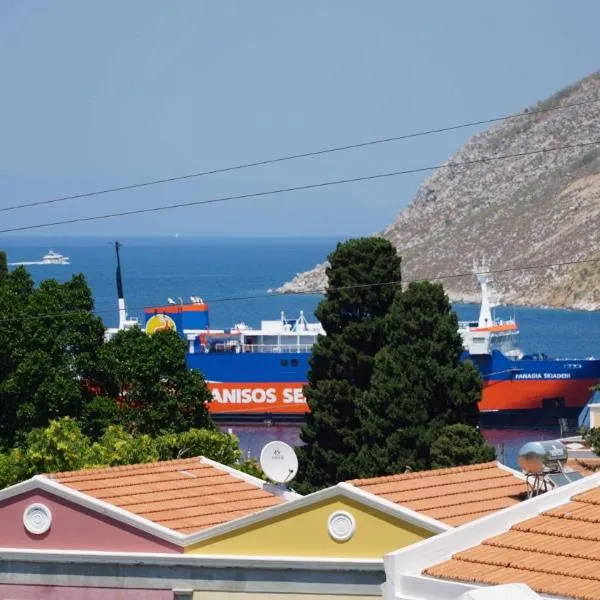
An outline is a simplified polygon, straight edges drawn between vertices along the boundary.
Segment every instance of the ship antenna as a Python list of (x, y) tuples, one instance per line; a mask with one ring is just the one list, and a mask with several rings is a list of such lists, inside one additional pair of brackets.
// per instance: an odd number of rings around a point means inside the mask
[(122, 244), (118, 240), (115, 243), (115, 248), (117, 261), (116, 280), (118, 300), (119, 320), (119, 330), (124, 329), (127, 318), (123, 287), (122, 277), (121, 273), (120, 254), (119, 250)]

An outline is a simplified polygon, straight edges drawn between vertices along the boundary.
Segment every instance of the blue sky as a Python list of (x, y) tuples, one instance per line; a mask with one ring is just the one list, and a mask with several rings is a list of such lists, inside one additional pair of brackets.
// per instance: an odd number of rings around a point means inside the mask
[[(292, 2), (277, 0), (104, 0), (95, 3), (76, 0), (5, 0), (0, 3), (0, 207), (311, 150), (510, 113), (531, 104), (598, 68), (600, 3), (595, 0), (506, 0), (500, 2), (425, 0), (339, 0)], [(381, 230), (410, 201), (424, 174), (367, 183), (39, 230), (32, 234), (291, 235), (359, 235)], [(473, 132), (467, 130), (442, 135), (132, 191), (0, 214), (0, 228), (277, 188), (435, 164), (447, 159)]]

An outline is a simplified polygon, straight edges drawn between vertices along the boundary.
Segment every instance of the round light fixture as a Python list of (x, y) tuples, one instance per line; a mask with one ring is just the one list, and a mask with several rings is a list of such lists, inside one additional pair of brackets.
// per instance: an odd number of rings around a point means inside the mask
[(341, 542), (347, 541), (353, 536), (356, 529), (356, 523), (354, 517), (349, 512), (343, 511), (336, 511), (329, 516), (328, 523), (328, 530), (331, 537), (335, 540)]
[(24, 510), (23, 517), (23, 523), (27, 531), (36, 535), (40, 535), (47, 532), (50, 528), (52, 520), (52, 515), (50, 509), (43, 504), (35, 503), (30, 505)]

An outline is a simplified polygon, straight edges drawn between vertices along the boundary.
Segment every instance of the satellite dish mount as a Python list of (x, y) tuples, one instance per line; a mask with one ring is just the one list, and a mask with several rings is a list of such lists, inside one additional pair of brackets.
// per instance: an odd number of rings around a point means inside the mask
[(298, 459), (292, 447), (285, 443), (280, 441), (274, 441), (265, 445), (262, 450), (260, 456), (260, 465), (267, 478), (274, 483), (285, 488), (295, 477), (298, 470)]

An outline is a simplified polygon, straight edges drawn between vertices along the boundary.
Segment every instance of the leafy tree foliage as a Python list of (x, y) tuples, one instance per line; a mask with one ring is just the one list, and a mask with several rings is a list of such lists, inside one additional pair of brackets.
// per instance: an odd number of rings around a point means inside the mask
[(206, 405), (212, 398), (201, 374), (188, 370), (185, 360), (185, 342), (172, 332), (148, 336), (137, 328), (120, 333), (108, 343), (104, 342), (104, 325), (93, 313), (93, 297), (84, 277), (78, 274), (65, 283), (46, 279), (37, 288), (27, 271), (20, 267), (0, 278), (0, 313), (4, 322), (0, 332), (0, 449), (8, 449), (21, 442), (26, 434), (33, 429), (46, 427), (50, 421), (68, 416), (83, 424), (85, 434), (95, 440), (101, 437), (110, 424), (122, 424), (131, 434), (144, 433), (155, 435), (162, 433), (186, 431), (192, 427), (212, 427)]
[(0, 280), (1, 280), (5, 277), (8, 272), (8, 269), (7, 256), (5, 251), (0, 250)]
[(66, 417), (51, 422), (47, 428), (34, 430), (25, 436), (20, 446), (0, 455), (0, 487), (11, 485), (40, 473), (67, 471), (97, 466), (112, 466), (143, 463), (180, 457), (204, 456), (264, 479), (262, 472), (254, 460), (244, 460), (237, 437), (215, 430), (192, 430), (176, 434), (167, 434), (154, 438), (146, 434), (132, 435), (121, 426), (111, 425), (95, 443), (83, 433), (76, 420)]
[[(478, 371), (470, 361), (459, 362), (463, 349), (456, 316), (441, 285), (427, 282), (410, 283), (404, 292), (397, 294), (386, 320), (387, 343), (377, 355), (371, 388), (360, 405), (363, 437), (357, 467), (361, 477), (401, 472), (408, 466), (417, 469), (472, 463), (493, 458), (493, 448), (485, 446), (482, 436), (476, 428), (478, 421), (478, 403), (481, 397), (481, 381)], [(458, 440), (456, 447), (449, 447)]]
[(33, 428), (46, 426), (51, 419), (66, 416), (80, 417), (83, 404), (91, 395), (84, 385), (85, 379), (94, 371), (99, 349), (103, 341), (104, 328), (100, 319), (92, 314), (93, 299), (83, 276), (79, 275), (62, 284), (49, 279), (36, 288), (25, 268), (19, 267), (0, 280), (0, 309), (4, 322), (0, 332), (0, 446), (11, 447), (19, 437)]
[(593, 450), (595, 454), (600, 455), (600, 428), (596, 427), (592, 428), (583, 427), (581, 430), (581, 434), (583, 438)]
[[(185, 342), (173, 331), (155, 333), (151, 337), (137, 327), (119, 333), (99, 350), (99, 371), (97, 378), (101, 388), (109, 398), (119, 398), (119, 408), (115, 419), (131, 433), (144, 433), (155, 435), (166, 432), (181, 432), (193, 427), (213, 427), (206, 408), (212, 397), (201, 374), (188, 368), (185, 359)], [(92, 406), (87, 407), (88, 414), (96, 419), (95, 429), (101, 428), (103, 423), (112, 418), (109, 404), (97, 398)]]
[(325, 299), (320, 302), (315, 313), (327, 333), (313, 347), (307, 386), (305, 392), (310, 411), (300, 436), (306, 445), (300, 448), (300, 469), (297, 482), (298, 489), (305, 492), (340, 481), (355, 474), (355, 459), (360, 447), (360, 422), (359, 407), (363, 394), (370, 386), (375, 356), (385, 342), (385, 318), (400, 283), (400, 259), (391, 243), (381, 238), (360, 238), (339, 244), (329, 257), (328, 284)]
[(494, 454), (477, 429), (481, 382), (477, 369), (469, 362), (459, 362), (463, 349), (456, 316), (440, 284), (411, 283), (404, 292), (397, 285), (380, 285), (400, 281), (400, 260), (391, 244), (378, 238), (364, 238), (339, 245), (329, 258), (327, 294), (315, 313), (328, 333), (314, 347), (310, 364), (309, 383), (305, 392), (311, 412), (300, 434), (306, 445), (300, 448), (299, 490), (305, 492), (336, 483), (341, 480), (403, 472), (408, 465), (413, 469), (433, 468), (492, 460)]
[(242, 453), (239, 447), (239, 441), (234, 435), (226, 435), (217, 430), (199, 429), (192, 429), (178, 434), (165, 434), (157, 439), (158, 454), (161, 460), (192, 457), (201, 455), (209, 457), (223, 464), (229, 465), (238, 463), (242, 458)]
[(90, 466), (113, 466), (135, 464), (160, 460), (157, 445), (157, 440), (146, 434), (134, 436), (118, 425), (110, 425), (97, 442), (91, 443), (88, 450), (83, 456), (83, 463), (79, 468)]
[(495, 459), (495, 451), (493, 447), (486, 444), (479, 431), (473, 426), (458, 423), (443, 427), (438, 436), (431, 445), (430, 451), (431, 465), (434, 469), (487, 462)]

